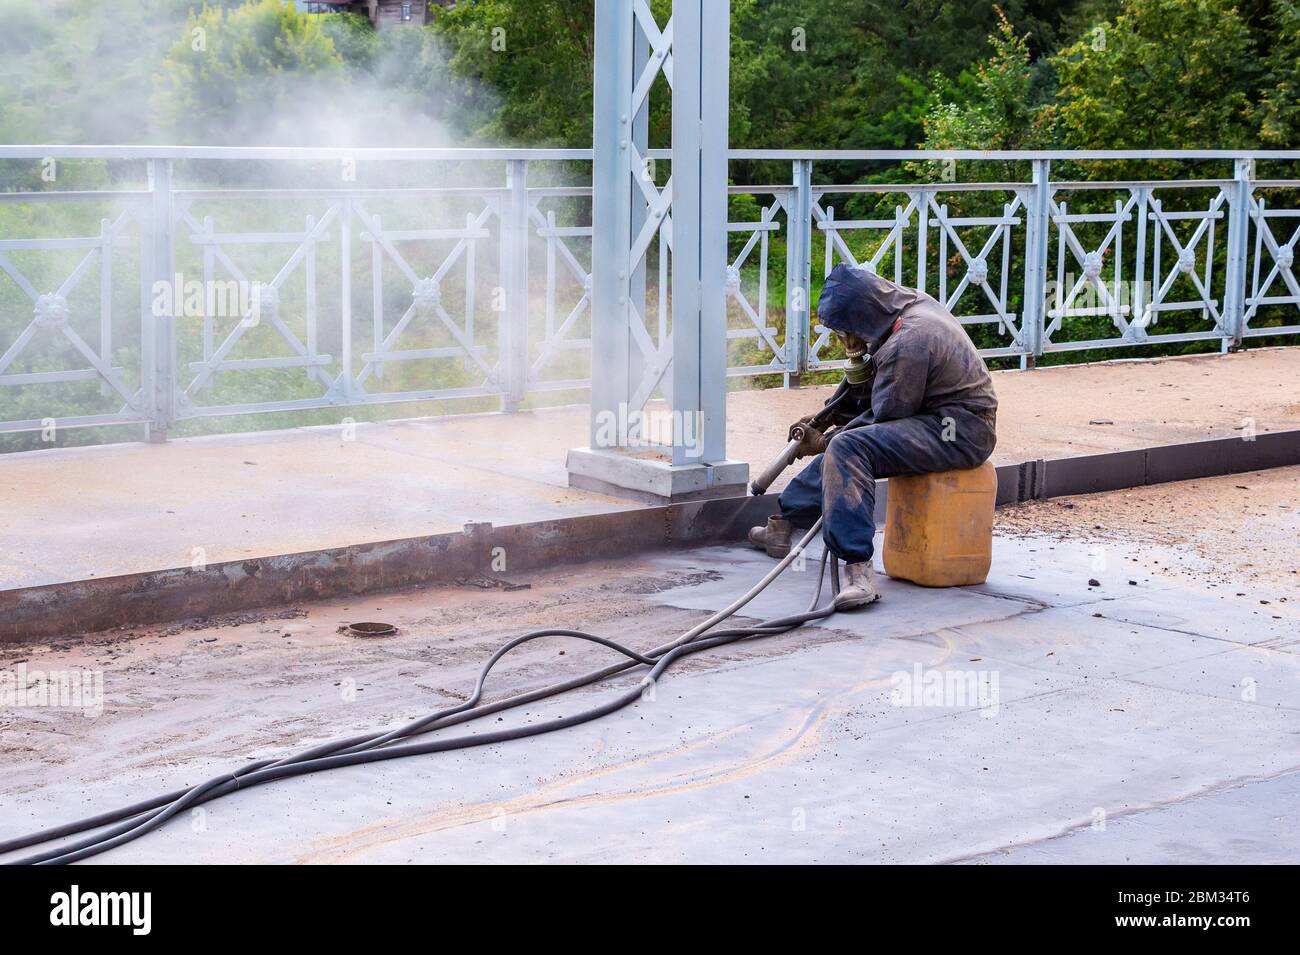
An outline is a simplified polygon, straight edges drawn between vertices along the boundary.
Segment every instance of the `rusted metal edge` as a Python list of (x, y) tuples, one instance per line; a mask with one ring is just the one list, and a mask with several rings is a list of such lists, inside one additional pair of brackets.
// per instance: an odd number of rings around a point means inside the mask
[(1147, 485), (1253, 471), (1300, 464), (1300, 429), (1262, 434), (1245, 434), (1241, 437), (1202, 440), (1177, 444), (1048, 460), (1038, 459), (998, 468), (998, 504), (1116, 490)]
[[(567, 563), (617, 558), (655, 549), (696, 546), (742, 540), (748, 528), (776, 512), (776, 495), (713, 499), (499, 527), (486, 523), (468, 524), (462, 531), (307, 552), (0, 591), (0, 642), (12, 642), (160, 623), (480, 576), (498, 576)], [(1034, 460), (998, 467), (998, 505), (1300, 464), (1300, 430), (1050, 460)], [(883, 515), (888, 482), (880, 481), (877, 490), (877, 513)]]
[(775, 497), (714, 499), (500, 527), (485, 523), (469, 523), (462, 531), (282, 555), (139, 573), (0, 591), (0, 643), (181, 620), (481, 576), (500, 576), (560, 564), (621, 557), (655, 548), (686, 547), (739, 539), (753, 523), (761, 523), (776, 509)]

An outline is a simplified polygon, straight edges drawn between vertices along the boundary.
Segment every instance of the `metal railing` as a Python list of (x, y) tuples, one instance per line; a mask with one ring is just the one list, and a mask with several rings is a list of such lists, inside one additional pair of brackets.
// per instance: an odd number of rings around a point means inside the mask
[[(0, 431), (140, 423), (157, 440), (179, 422), (202, 417), (432, 400), (489, 399), (510, 411), (533, 395), (586, 388), (590, 379), (590, 185), (562, 181), (592, 158), (588, 150), (319, 149), (107, 147), (0, 147), (6, 166), (88, 160), (145, 165), (146, 188), (36, 189), (0, 192)], [(731, 162), (790, 169), (788, 184), (733, 186), (727, 273), (729, 375), (798, 377), (839, 365), (828, 330), (812, 321), (813, 268), (824, 274), (838, 261), (861, 265), (937, 296), (970, 330), (984, 355), (1030, 365), (1045, 354), (1070, 350), (1120, 351), (1146, 344), (1217, 340), (1225, 350), (1253, 337), (1300, 333), (1300, 288), (1293, 267), (1300, 227), (1300, 179), (1256, 178), (1256, 160), (1300, 160), (1298, 152), (818, 152), (737, 150)], [(177, 185), (174, 163), (340, 164), (411, 163), (479, 170), (474, 182), (366, 187), (313, 175), (304, 186)], [(671, 331), (670, 228), (663, 228), (643, 257), (645, 325), (633, 334), (644, 355), (660, 354)], [(1169, 160), (1231, 164), (1228, 178), (1106, 180), (1052, 178), (1054, 166), (1109, 161), (1156, 163)], [(939, 182), (819, 184), (818, 167), (883, 161), (938, 164)], [(955, 181), (954, 163), (1023, 165), (1024, 181)], [(667, 163), (671, 152), (652, 149), (650, 159)], [(548, 171), (546, 185), (529, 178), (539, 167)]]

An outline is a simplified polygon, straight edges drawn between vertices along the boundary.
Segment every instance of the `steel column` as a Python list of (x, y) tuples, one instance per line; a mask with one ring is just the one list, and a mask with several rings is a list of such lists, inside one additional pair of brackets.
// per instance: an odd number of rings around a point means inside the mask
[[(579, 486), (672, 499), (744, 492), (748, 466), (726, 460), (728, 84), (729, 4), (715, 0), (674, 0), (672, 20), (661, 28), (646, 0), (610, 0), (597, 4), (595, 70), (591, 447), (569, 452), (569, 481)], [(661, 72), (672, 88), (672, 175), (662, 190), (647, 172), (646, 125), (649, 92)], [(656, 336), (646, 327), (644, 271), (648, 254), (657, 245), (661, 258), (661, 308), (667, 256), (671, 264), (671, 330)], [(670, 407), (671, 415), (644, 407), (658, 392)]]
[(633, 0), (606, 0), (596, 5), (594, 81), (592, 287), (591, 300), (591, 447), (599, 447), (605, 439), (601, 431), (603, 416), (625, 414), (631, 386), (628, 248), (632, 240), (633, 170), (632, 148), (644, 149), (644, 141), (637, 143), (633, 139), (634, 37), (636, 30)]
[(1035, 359), (1043, 353), (1045, 320), (1045, 302), (1051, 194), (1050, 179), (1050, 159), (1035, 159), (1033, 163), (1033, 177), (1026, 203), (1026, 251), (1021, 333), (1022, 365), (1032, 366)]
[(725, 459), (726, 363), (727, 169), (729, 4), (703, 0), (674, 0), (673, 167), (673, 411), (684, 419), (694, 416), (702, 429), (702, 440), (693, 447), (674, 441), (673, 465), (719, 462)]
[(525, 397), (528, 381), (528, 274), (529, 204), (526, 160), (514, 159), (507, 163), (507, 198), (501, 221), (501, 275), (506, 309), (501, 318), (499, 360), (503, 375), (502, 385), (505, 391), (502, 401), (504, 411), (517, 411)]
[(351, 246), (353, 207), (352, 200), (350, 196), (342, 198), (340, 220), (340, 330), (341, 372), (331, 392), (337, 394), (344, 401), (349, 401), (353, 395), (354, 372), (353, 366), (352, 317), (352, 250)]
[(808, 347), (811, 340), (810, 309), (812, 222), (812, 198), (811, 194), (812, 160), (793, 160), (792, 169), (792, 190), (787, 207), (786, 316), (786, 386), (799, 385), (801, 376), (808, 371)]
[[(628, 315), (634, 320), (637, 315), (647, 318), (647, 295), (649, 272), (647, 257), (643, 257), (630, 263), (629, 296), (630, 309)], [(631, 127), (632, 142), (644, 158), (648, 141), (649, 95), (640, 102), (632, 118)], [(645, 31), (634, 28), (632, 75), (639, 78), (649, 63), (650, 47)], [(650, 211), (639, 188), (631, 190), (633, 194), (630, 219), (630, 236), (636, 236), (641, 232), (650, 216)], [(631, 348), (629, 356), (629, 381), (640, 381), (650, 368), (639, 348)], [(633, 170), (646, 182), (657, 189), (657, 167), (653, 160), (643, 159), (640, 170)], [(656, 341), (665, 341), (668, 334), (665, 318), (668, 303), (661, 301), (658, 306), (660, 320), (656, 324)], [(662, 261), (668, 257), (666, 236), (661, 234), (657, 243)], [(661, 275), (664, 264), (661, 260)]]
[(1254, 174), (1253, 159), (1240, 158), (1234, 161), (1234, 178), (1229, 197), (1229, 215), (1224, 297), (1223, 332), (1223, 350), (1239, 348), (1245, 331), (1245, 312), (1248, 238)]
[[(175, 375), (176, 355), (175, 322), (172, 306), (180, 290), (172, 288), (175, 281), (173, 227), (172, 165), (170, 160), (155, 159), (148, 162), (150, 198), (148, 225), (143, 231), (146, 243), (145, 258), (148, 264), (148, 280), (150, 307), (143, 320), (143, 404), (150, 419), (146, 427), (146, 440), (157, 443), (165, 441), (168, 429), (175, 423)], [(164, 296), (153, 293), (160, 281), (171, 293)], [(157, 305), (165, 301), (164, 308)]]

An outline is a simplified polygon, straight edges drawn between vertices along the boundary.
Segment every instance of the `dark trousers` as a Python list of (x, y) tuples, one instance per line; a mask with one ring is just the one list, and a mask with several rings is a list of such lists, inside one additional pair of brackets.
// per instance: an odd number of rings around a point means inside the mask
[(936, 413), (872, 424), (841, 431), (832, 437), (825, 453), (814, 458), (778, 497), (782, 516), (797, 527), (807, 528), (824, 515), (823, 540), (832, 553), (847, 563), (870, 561), (874, 551), (875, 517), (875, 482), (878, 478), (976, 467), (988, 459), (995, 443), (994, 429), (989, 422), (963, 409), (947, 409)]

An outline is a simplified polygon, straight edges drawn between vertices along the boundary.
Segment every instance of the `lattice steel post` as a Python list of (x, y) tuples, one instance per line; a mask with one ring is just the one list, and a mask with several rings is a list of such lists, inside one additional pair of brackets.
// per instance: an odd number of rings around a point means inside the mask
[(596, 5), (594, 84), (591, 399), (591, 448), (599, 447), (605, 442), (600, 430), (602, 412), (617, 415), (621, 405), (625, 408), (630, 391), (630, 338), (628, 270), (628, 245), (632, 239), (633, 171), (632, 148), (644, 152), (645, 142), (634, 140), (632, 130), (632, 97), (636, 74), (633, 64), (634, 35), (636, 30), (633, 0), (607, 0)]
[[(628, 288), (629, 308), (626, 314), (632, 322), (638, 314), (647, 318), (647, 294), (650, 268), (646, 256), (637, 261), (630, 263), (631, 268)], [(649, 96), (647, 95), (634, 110), (631, 121), (631, 139), (641, 156), (645, 156), (648, 145)], [(652, 212), (638, 188), (631, 190), (633, 197), (630, 212), (630, 236), (638, 236), (646, 226)], [(633, 55), (631, 72), (636, 77), (642, 76), (650, 61), (650, 46), (644, 30), (634, 29), (633, 34)], [(628, 382), (641, 381), (650, 369), (646, 359), (637, 348), (629, 348)], [(658, 189), (658, 170), (654, 159), (643, 159), (639, 170), (634, 168), (632, 172), (644, 181)], [(661, 314), (668, 314), (665, 308)]]
[(529, 205), (526, 160), (509, 160), (507, 167), (507, 196), (502, 223), (501, 246), (501, 272), (506, 310), (501, 319), (500, 359), (504, 380), (503, 411), (517, 411), (526, 395), (528, 372), (528, 273)]
[(353, 207), (351, 196), (345, 196), (341, 201), (339, 222), (340, 230), (340, 374), (331, 393), (336, 393), (340, 402), (348, 402), (353, 398), (354, 384), (352, 322), (352, 229)]
[(1248, 239), (1254, 175), (1254, 160), (1242, 158), (1234, 162), (1234, 179), (1229, 197), (1230, 208), (1229, 215), (1224, 300), (1223, 351), (1241, 347), (1245, 328), (1245, 308), (1247, 276)]
[(673, 465), (725, 461), (727, 340), (726, 335), (727, 197), (729, 3), (712, 0), (675, 0), (673, 7), (674, 43), (673, 134), (673, 411), (698, 415), (702, 426), (703, 448), (693, 448), (674, 441)]
[[(659, 500), (742, 493), (749, 473), (746, 464), (725, 460), (726, 365), (727, 165), (729, 7), (718, 0), (674, 0), (672, 23), (660, 29), (644, 0), (604, 0), (596, 6), (592, 323), (592, 398), (591, 447), (569, 452), (570, 484)], [(645, 125), (641, 120), (656, 73), (668, 77), (673, 97), (671, 189), (661, 189), (645, 173)], [(662, 234), (671, 250), (671, 329), (667, 341), (656, 341), (645, 326), (642, 272), (644, 259)], [(657, 388), (664, 395), (670, 414), (645, 408)]]
[(812, 160), (793, 160), (793, 187), (787, 212), (786, 311), (786, 387), (797, 386), (808, 367), (808, 347), (811, 339), (810, 310), (812, 220), (811, 201)]
[(1048, 262), (1048, 238), (1050, 223), (1050, 160), (1033, 160), (1033, 177), (1026, 204), (1026, 242), (1024, 296), (1022, 311), (1021, 338), (1025, 353), (1022, 357), (1022, 367), (1033, 367), (1036, 358), (1043, 353), (1045, 330), (1045, 300)]
[(175, 281), (174, 270), (172, 168), (170, 160), (149, 160), (148, 167), (150, 201), (148, 227), (144, 231), (150, 308), (143, 317), (142, 394), (150, 419), (146, 426), (146, 440), (157, 443), (165, 441), (168, 429), (175, 423), (175, 370), (176, 356), (175, 317), (172, 313), (173, 293), (164, 296), (152, 294), (156, 284), (162, 281), (169, 290)]

